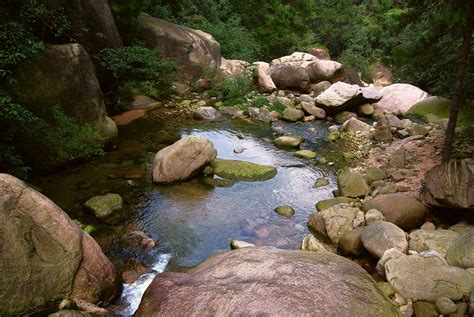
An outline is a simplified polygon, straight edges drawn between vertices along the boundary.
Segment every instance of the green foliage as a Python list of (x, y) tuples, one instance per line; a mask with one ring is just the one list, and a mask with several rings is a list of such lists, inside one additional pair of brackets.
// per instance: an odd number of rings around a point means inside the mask
[(18, 65), (34, 57), (42, 50), (43, 46), (42, 42), (41, 42), (19, 22), (10, 21), (5, 23), (0, 23), (0, 76), (5, 77), (13, 72), (14, 68)]
[(93, 127), (88, 124), (82, 125), (72, 118), (64, 114), (58, 105), (51, 108), (51, 115), (52, 123), (44, 128), (45, 132), (41, 141), (45, 143), (45, 146), (49, 147), (53, 153), (57, 153), (60, 161), (74, 161), (80, 159), (87, 159), (104, 153), (101, 147), (103, 141), (102, 137)]
[(139, 14), (147, 8), (150, 4), (150, 0), (111, 0), (110, 4), (115, 20), (115, 21), (124, 41), (128, 43), (132, 42), (138, 33), (139, 29), (138, 18)]
[(283, 104), (279, 102), (276, 102), (272, 103), (270, 110), (273, 111), (275, 111), (281, 114), (283, 113), (283, 112), (286, 108), (287, 107)]
[(262, 96), (258, 96), (258, 97), (252, 100), (251, 106), (254, 107), (259, 108), (264, 106), (268, 106), (270, 105), (270, 101), (266, 98)]
[(135, 46), (116, 48), (108, 48), (101, 51), (99, 57), (104, 68), (111, 72), (116, 79), (119, 85), (119, 90), (126, 99), (131, 99), (138, 94), (144, 94), (156, 99), (167, 98), (172, 91), (172, 82), (175, 78), (175, 73), (177, 65), (174, 61), (160, 57), (159, 52), (151, 50), (142, 46)]

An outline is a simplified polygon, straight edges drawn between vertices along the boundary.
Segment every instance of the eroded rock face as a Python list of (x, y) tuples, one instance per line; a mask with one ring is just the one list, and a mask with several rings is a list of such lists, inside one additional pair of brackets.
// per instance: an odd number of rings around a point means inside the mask
[(12, 176), (0, 173), (0, 236), (3, 242), (0, 246), (0, 278), (2, 286), (0, 292), (0, 315), (17, 315), (28, 310), (43, 306), (48, 302), (68, 297), (79, 299), (94, 303), (102, 302), (107, 303), (117, 294), (119, 287), (116, 271), (112, 264), (105, 256), (95, 241), (87, 234), (82, 232), (76, 224), (57, 206), (47, 198)]
[(379, 91), (383, 97), (374, 106), (387, 112), (397, 113), (399, 112), (403, 114), (407, 112), (412, 106), (419, 102), (428, 97), (427, 93), (415, 86), (408, 84), (394, 84), (385, 87)]
[(219, 68), (221, 64), (221, 60), (220, 45), (211, 35), (199, 30), (192, 29), (156, 18), (152, 17), (148, 14), (142, 13), (138, 18), (141, 29), (139, 36), (146, 46), (152, 49), (159, 49), (165, 57), (177, 59), (180, 64), (180, 75), (187, 80), (193, 80), (198, 79), (206, 68)]
[(267, 74), (267, 71), (270, 67), (268, 63), (262, 62), (255, 62), (257, 63), (253, 63), (253, 65), (256, 69), (257, 79), (257, 86), (260, 91), (264, 93), (271, 93), (276, 90), (276, 87), (270, 75)]
[(281, 57), (273, 60), (271, 61), (270, 66), (278, 65), (282, 64), (286, 64), (298, 66), (303, 68), (307, 66), (318, 59), (316, 56), (307, 53), (299, 52), (295, 52), (290, 55)]
[(425, 186), (422, 196), (423, 201), (432, 207), (455, 208), (467, 210), (474, 210), (474, 158), (461, 160), (453, 160), (434, 167), (426, 173)]
[(217, 152), (212, 142), (203, 137), (197, 136), (189, 136), (159, 151), (155, 156), (153, 164), (153, 182), (158, 183), (169, 183), (188, 179), (196, 173), (202, 168), (213, 161), (217, 155)]
[(255, 247), (222, 253), (209, 259), (202, 264), (186, 273), (167, 272), (157, 276), (145, 293), (136, 316), (161, 316), (165, 315), (206, 316), (216, 315), (229, 316), (277, 316), (282, 314), (321, 316), (400, 316), (399, 311), (383, 296), (367, 273), (356, 264), (340, 256), (325, 252), (307, 252), (283, 250), (267, 247)]
[(228, 60), (224, 58), (221, 58), (221, 62), (220, 69), (230, 76), (234, 77), (243, 74), (247, 70), (250, 65), (248, 62), (241, 60)]
[(380, 195), (367, 201), (363, 204), (362, 208), (365, 212), (371, 209), (377, 209), (382, 213), (387, 221), (393, 223), (401, 228), (405, 230), (410, 230), (418, 227), (422, 225), (428, 212), (428, 208), (418, 201), (406, 195), (399, 193), (392, 194)]

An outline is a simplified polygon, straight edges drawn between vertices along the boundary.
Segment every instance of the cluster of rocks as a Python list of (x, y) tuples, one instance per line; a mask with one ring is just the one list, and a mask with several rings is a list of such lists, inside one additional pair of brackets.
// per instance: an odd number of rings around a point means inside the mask
[[(448, 228), (441, 224), (437, 226), (430, 222), (425, 222), (429, 214), (428, 207), (415, 199), (402, 193), (379, 194), (374, 199), (369, 195), (374, 185), (386, 179), (387, 175), (383, 170), (371, 168), (364, 174), (347, 170), (338, 176), (338, 192), (341, 197), (318, 202), (317, 207), (318, 211), (309, 215), (308, 226), (314, 233), (305, 237), (302, 242), (302, 249), (307, 251), (322, 252), (336, 252), (342, 255), (357, 258), (371, 256), (379, 259), (376, 270), (387, 281), (379, 283), (379, 287), (406, 316), (424, 316), (428, 309), (433, 316), (438, 314), (460, 316), (468, 315), (470, 298), (474, 289), (473, 251), (474, 247), (474, 224), (463, 222)], [(327, 246), (329, 241), (333, 248)]]

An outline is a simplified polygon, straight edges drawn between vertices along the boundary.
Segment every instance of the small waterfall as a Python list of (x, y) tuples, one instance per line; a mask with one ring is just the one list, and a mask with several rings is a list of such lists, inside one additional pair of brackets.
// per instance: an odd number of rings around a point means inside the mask
[(161, 254), (153, 265), (150, 271), (144, 274), (137, 279), (134, 283), (130, 284), (123, 284), (123, 290), (120, 301), (122, 303), (125, 305), (123, 309), (117, 313), (121, 316), (132, 316), (138, 308), (144, 293), (148, 287), (152, 282), (156, 275), (163, 272), (166, 268), (171, 258), (171, 254)]

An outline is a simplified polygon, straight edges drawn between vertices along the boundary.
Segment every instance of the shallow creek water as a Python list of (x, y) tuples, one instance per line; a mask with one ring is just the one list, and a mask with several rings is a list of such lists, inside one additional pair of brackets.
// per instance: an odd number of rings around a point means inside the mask
[[(124, 290), (115, 312), (124, 316), (132, 315), (138, 306), (142, 295), (156, 274), (163, 272), (169, 266), (192, 267), (218, 251), (227, 250), (232, 239), (244, 240), (259, 245), (269, 245), (289, 249), (298, 249), (302, 238), (308, 232), (306, 224), (309, 214), (315, 210), (315, 203), (320, 200), (330, 198), (336, 186), (333, 168), (319, 165), (294, 157), (291, 151), (276, 148), (268, 139), (273, 139), (273, 131), (269, 125), (250, 124), (240, 120), (227, 119), (217, 122), (207, 123), (185, 118), (181, 120), (171, 119), (156, 110), (146, 117), (120, 128), (120, 137), (117, 148), (109, 152), (102, 158), (49, 175), (34, 179), (33, 183), (74, 218), (85, 224), (92, 224), (99, 230), (95, 237), (109, 257), (120, 268), (126, 259), (133, 257), (143, 262), (151, 269), (132, 285), (124, 285)], [(151, 163), (157, 150), (187, 135), (200, 135), (212, 140), (218, 152), (218, 158), (243, 160), (277, 167), (278, 173), (273, 179), (262, 182), (237, 182), (231, 188), (211, 187), (198, 178), (184, 183), (165, 186), (154, 185), (151, 181)], [(128, 214), (127, 221), (116, 227), (98, 223), (94, 217), (83, 210), (83, 203), (90, 197), (108, 192), (122, 194)], [(281, 126), (284, 131), (303, 136), (307, 140), (300, 147), (318, 152), (326, 146), (324, 139), (327, 127), (326, 123), (307, 123), (289, 124), (278, 122), (273, 126)], [(134, 230), (144, 231), (159, 242), (159, 247), (149, 252), (125, 249), (120, 242), (120, 236)], [(282, 217), (274, 212), (274, 208), (284, 204), (291, 204), (297, 213), (291, 218)], [(331, 185), (314, 189), (316, 178), (326, 177)], [(245, 151), (239, 155), (232, 152), (238, 146), (245, 147)], [(236, 136), (243, 133), (243, 140)]]

